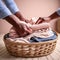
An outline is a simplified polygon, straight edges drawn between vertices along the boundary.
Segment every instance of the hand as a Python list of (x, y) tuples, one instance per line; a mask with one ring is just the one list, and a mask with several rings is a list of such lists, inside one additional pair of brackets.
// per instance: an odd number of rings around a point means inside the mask
[(40, 17), (39, 17), (35, 24), (39, 24), (43, 22), (43, 19)]
[(32, 29), (27, 25), (28, 24), (22, 21), (20, 21), (20, 24), (19, 22), (18, 27), (14, 27), (15, 30), (20, 37), (26, 36), (28, 34), (32, 33)]
[(43, 18), (44, 22), (50, 22), (51, 18), (49, 17), (45, 17)]
[(39, 18), (36, 22), (36, 24), (39, 24), (45, 22), (49, 22), (51, 19), (48, 17), (42, 17), (44, 18), (39, 17)]

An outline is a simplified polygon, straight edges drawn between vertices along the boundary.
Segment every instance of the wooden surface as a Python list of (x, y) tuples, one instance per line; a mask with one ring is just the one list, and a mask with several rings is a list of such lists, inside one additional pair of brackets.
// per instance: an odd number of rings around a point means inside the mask
[(0, 60), (60, 60), (60, 34), (58, 34), (58, 39), (56, 47), (52, 54), (51, 54), (47, 56), (42, 57), (30, 58), (24, 58), (16, 57), (9, 55), (5, 47), (3, 40), (3, 35), (0, 35)]

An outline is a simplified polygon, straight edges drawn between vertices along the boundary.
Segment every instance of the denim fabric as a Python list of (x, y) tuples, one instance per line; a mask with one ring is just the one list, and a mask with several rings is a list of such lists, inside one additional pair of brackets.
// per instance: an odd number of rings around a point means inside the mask
[[(0, 19), (4, 18), (10, 15), (12, 15), (13, 12), (13, 14), (16, 13), (18, 10), (19, 12), (19, 10), (16, 5), (14, 1), (15, 0), (4, 0), (4, 1), (3, 3), (3, 0), (0, 0)], [(4, 3), (5, 2), (5, 5)]]
[(3, 18), (12, 14), (10, 11), (1, 0), (0, 1), (0, 18)]
[(54, 31), (54, 35), (47, 38), (35, 37), (37, 36), (31, 37), (29, 41), (32, 42), (41, 42), (53, 40), (57, 38), (57, 36), (55, 32)]
[(57, 14), (60, 15), (60, 7), (57, 11)]
[(19, 12), (19, 10), (15, 2), (13, 1), (15, 0), (4, 0), (4, 1), (6, 5), (13, 14), (17, 12), (18, 10)]

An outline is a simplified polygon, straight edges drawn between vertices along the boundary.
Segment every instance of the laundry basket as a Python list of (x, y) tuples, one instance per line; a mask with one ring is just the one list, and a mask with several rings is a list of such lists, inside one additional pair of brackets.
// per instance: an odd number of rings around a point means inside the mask
[[(39, 57), (48, 55), (48, 54), (52, 53), (56, 46), (57, 38), (54, 40), (47, 41), (43, 42), (39, 42), (29, 43), (22, 43), (14, 41), (8, 40), (8, 39), (4, 39), (4, 42), (8, 52), (12, 55), (18, 57), (38, 57), (39, 55)], [(6, 34), (4, 37), (5, 38)], [(57, 35), (57, 37), (58, 37), (58, 36)]]

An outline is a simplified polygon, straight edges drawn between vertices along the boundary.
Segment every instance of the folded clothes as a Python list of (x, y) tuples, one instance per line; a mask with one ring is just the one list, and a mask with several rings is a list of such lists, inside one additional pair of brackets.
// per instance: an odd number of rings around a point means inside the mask
[(43, 38), (35, 36), (31, 37), (29, 41), (32, 42), (41, 42), (53, 40), (57, 38), (57, 36), (55, 32), (54, 31), (54, 35), (47, 38)]
[[(28, 36), (29, 37), (23, 38), (23, 40), (27, 38), (30, 37), (28, 40), (28, 42), (44, 42), (44, 41), (50, 41), (50, 40), (53, 40), (57, 38), (57, 36), (56, 33), (52, 31), (50, 32), (51, 33), (49, 37), (42, 37), (36, 32), (36, 34), (33, 34), (31, 36)], [(6, 38), (11, 38), (9, 37), (9, 33), (4, 36), (4, 39), (6, 39)], [(51, 32), (52, 32), (52, 33)], [(48, 33), (49, 34), (49, 33)], [(52, 34), (52, 35), (51, 35)]]

